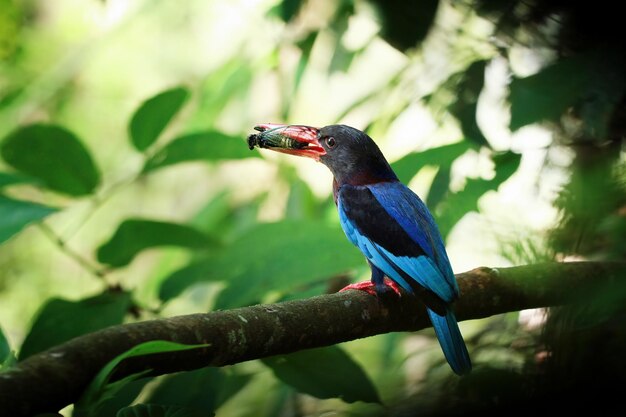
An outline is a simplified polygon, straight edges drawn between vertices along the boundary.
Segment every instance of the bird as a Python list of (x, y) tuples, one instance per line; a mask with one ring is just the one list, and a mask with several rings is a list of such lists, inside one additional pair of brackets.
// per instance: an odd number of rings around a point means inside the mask
[(261, 141), (265, 148), (292, 155), (309, 157), (324, 164), (333, 174), (333, 196), (338, 211), (340, 224), (349, 241), (359, 249), (365, 257), (371, 269), (371, 280), (351, 285), (343, 289), (363, 290), (376, 295), (392, 290), (399, 294), (398, 286), (424, 303), (444, 355), (453, 372), (462, 375), (470, 373), (472, 366), (469, 354), (452, 307), (453, 302), (459, 297), (459, 288), (449, 260), (443, 240), (433, 217), (426, 205), (412, 190), (400, 181), (374, 140), (358, 129), (345, 125), (331, 125), (320, 128), (303, 125), (285, 125), (268, 123), (254, 126), (261, 133), (253, 138), (258, 141), (257, 136), (280, 137), (288, 140)]

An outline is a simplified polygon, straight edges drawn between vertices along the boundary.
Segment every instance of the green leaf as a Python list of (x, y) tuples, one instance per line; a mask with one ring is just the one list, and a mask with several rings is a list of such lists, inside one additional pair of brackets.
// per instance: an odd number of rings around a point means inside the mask
[(156, 141), (165, 128), (182, 107), (189, 95), (189, 91), (182, 87), (177, 87), (160, 93), (152, 97), (144, 102), (133, 115), (129, 125), (130, 136), (133, 144), (137, 150), (144, 151)]
[(0, 195), (0, 243), (4, 242), (28, 225), (34, 222), (41, 220), (47, 216), (57, 211), (57, 209), (47, 206), (31, 202), (16, 200)]
[(314, 282), (346, 272), (362, 265), (364, 261), (359, 251), (350, 244), (339, 227), (322, 222), (299, 220), (257, 225), (243, 236), (217, 252), (209, 258), (193, 263), (169, 276), (163, 283), (160, 292), (161, 300), (168, 300), (176, 296), (189, 286), (198, 282), (225, 281), (229, 286), (221, 292), (216, 301), (216, 308), (226, 308), (245, 305), (255, 302), (269, 290), (282, 291), (292, 291), (304, 284)]
[(62, 127), (52, 125), (36, 124), (21, 128), (8, 135), (1, 144), (0, 151), (3, 159), (16, 170), (35, 178), (41, 180), (42, 185), (52, 190), (74, 196), (80, 196), (92, 193), (100, 181), (100, 174), (89, 152), (75, 135)]
[(375, 387), (367, 375), (357, 363), (343, 350), (337, 346), (331, 346), (323, 348), (304, 350), (287, 355), (283, 355), (262, 359), (263, 363), (272, 369), (277, 378), (301, 392), (323, 399), (332, 398), (339, 398), (350, 403), (359, 401), (380, 403), (380, 398)]
[(162, 246), (175, 246), (193, 249), (204, 249), (215, 246), (216, 242), (201, 232), (191, 227), (185, 225), (158, 221), (139, 219), (130, 219), (122, 222), (112, 237), (105, 243), (98, 248), (97, 257), (100, 262), (116, 267), (127, 265), (137, 254), (145, 249)]
[(398, 0), (370, 0), (378, 9), (380, 17), (382, 29), (382, 38), (395, 48), (403, 52), (416, 46), (425, 39), (434, 21), (438, 7), (439, 0), (430, 0), (417, 2)]
[(160, 340), (156, 340), (142, 343), (117, 356), (101, 369), (83, 393), (80, 399), (76, 404), (76, 408), (83, 413), (87, 410), (92, 410), (96, 409), (105, 401), (111, 398), (121, 389), (127, 384), (139, 378), (150, 370), (131, 375), (109, 384), (110, 378), (118, 365), (125, 359), (135, 357), (153, 354), (189, 350), (209, 346), (208, 344), (190, 345), (185, 345), (173, 342)]
[(209, 413), (175, 405), (142, 404), (139, 404), (121, 409), (116, 415), (116, 417), (209, 417), (214, 415), (214, 413)]
[(409, 154), (391, 164), (394, 171), (401, 181), (406, 183), (410, 181), (423, 166), (428, 165), (438, 166), (442, 169), (449, 168), (456, 159), (470, 149), (472, 149), (472, 143), (464, 139), (463, 141), (435, 148), (431, 148), (423, 151), (415, 152)]
[(0, 188), (7, 186), (16, 184), (29, 183), (34, 182), (34, 179), (24, 176), (11, 173), (4, 172), (0, 172)]
[(147, 172), (167, 166), (179, 163), (193, 161), (216, 161), (234, 159), (240, 159), (259, 156), (258, 151), (250, 151), (243, 137), (233, 137), (217, 131), (207, 131), (186, 135), (173, 140), (146, 161), (143, 171)]
[(461, 76), (461, 79), (456, 89), (456, 99), (450, 106), (449, 110), (459, 121), (461, 129), (466, 139), (471, 141), (479, 146), (490, 146), (478, 125), (476, 115), (478, 99), (484, 85), (484, 78), (487, 61), (481, 60), (472, 63)]
[(217, 410), (221, 405), (238, 392), (253, 378), (249, 375), (239, 374), (228, 372), (221, 368), (208, 367), (193, 371), (176, 373), (165, 377), (150, 393), (145, 402), (155, 404), (178, 404), (200, 410), (211, 411)]
[(70, 301), (56, 298), (50, 299), (40, 310), (32, 326), (21, 347), (19, 355), (20, 361), (32, 355), (62, 343), (75, 337), (117, 324), (122, 322), (131, 304), (130, 293), (109, 291), (89, 298), (77, 301)]
[(518, 169), (521, 159), (521, 155), (510, 152), (493, 155), (495, 165), (495, 177), (489, 180), (483, 179), (468, 179), (464, 188), (460, 191), (448, 195), (448, 196), (435, 211), (435, 218), (442, 236), (446, 237), (457, 222), (469, 212), (474, 211), (478, 211), (478, 200), (488, 191), (495, 190), (514, 173)]

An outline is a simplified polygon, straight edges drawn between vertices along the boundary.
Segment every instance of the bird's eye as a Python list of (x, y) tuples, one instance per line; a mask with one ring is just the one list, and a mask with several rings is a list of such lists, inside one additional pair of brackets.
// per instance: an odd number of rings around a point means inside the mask
[(336, 146), (336, 142), (335, 138), (331, 136), (332, 137), (328, 137), (325, 139), (326, 145), (329, 147), (327, 148), (332, 148)]

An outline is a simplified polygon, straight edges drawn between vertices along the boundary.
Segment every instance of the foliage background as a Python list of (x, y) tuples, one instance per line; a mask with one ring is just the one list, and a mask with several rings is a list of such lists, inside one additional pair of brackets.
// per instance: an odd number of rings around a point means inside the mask
[[(444, 233), (455, 272), (487, 264), (496, 267), (550, 260), (598, 259), (623, 261), (626, 211), (624, 156), (624, 52), (611, 4), (600, 3), (592, 9), (560, 2), (428, 1), (424, 2), (334, 1), (152, 1), (0, 0), (0, 221), (0, 361), (10, 364), (75, 336), (116, 323), (302, 297), (335, 290), (349, 281), (368, 278), (366, 265), (340, 232), (330, 192), (331, 176), (321, 164), (248, 149), (244, 140), (257, 122), (300, 123), (321, 126), (341, 122), (365, 130), (376, 140), (402, 179), (428, 203)], [(587, 384), (590, 368), (609, 386), (624, 363), (612, 353), (623, 347), (623, 333), (613, 321), (621, 315), (622, 285), (574, 308), (520, 312), (461, 324), (477, 370), (460, 380), (447, 369), (432, 331), (387, 335), (287, 357), (134, 382), (102, 407), (88, 404), (73, 415), (110, 415), (132, 402), (183, 406), (189, 411), (222, 415), (317, 415), (332, 411), (344, 415), (405, 415), (417, 408), (430, 414), (503, 406), (545, 395), (546, 387)], [(592, 343), (609, 356), (591, 361), (584, 348)]]

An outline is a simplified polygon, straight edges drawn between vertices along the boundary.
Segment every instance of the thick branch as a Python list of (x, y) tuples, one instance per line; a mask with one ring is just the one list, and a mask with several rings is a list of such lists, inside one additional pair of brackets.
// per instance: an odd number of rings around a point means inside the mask
[[(302, 300), (266, 305), (258, 305), (231, 310), (189, 315), (115, 326), (77, 338), (25, 360), (9, 371), (0, 375), (0, 415), (29, 416), (37, 412), (54, 411), (76, 401), (88, 383), (107, 362), (135, 345), (152, 340), (167, 340), (187, 344), (211, 344), (207, 348), (143, 357), (128, 363), (119, 371), (119, 376), (142, 369), (153, 369), (155, 375), (210, 366), (222, 366), (259, 358), (338, 343), (394, 331), (416, 331), (430, 325), (422, 305), (412, 297), (385, 297), (378, 299), (360, 291), (347, 291)], [(529, 308), (564, 304), (580, 294), (588, 294), (599, 285), (609, 284), (626, 276), (626, 263), (577, 262), (579, 263), (546, 264), (505, 268), (481, 268), (457, 275), (462, 297), (454, 306), (459, 320), (482, 318), (497, 314)]]

